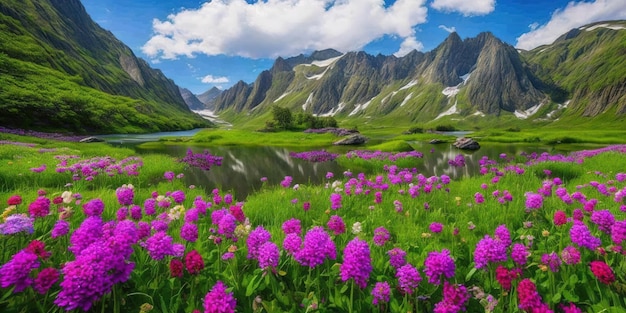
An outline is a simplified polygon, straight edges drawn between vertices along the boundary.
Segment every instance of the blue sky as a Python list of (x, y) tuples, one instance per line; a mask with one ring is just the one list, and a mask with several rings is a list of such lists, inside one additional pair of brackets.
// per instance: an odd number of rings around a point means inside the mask
[(146, 59), (153, 67), (161, 70), (180, 86), (199, 94), (215, 86), (221, 89), (228, 88), (240, 80), (251, 84), (261, 71), (270, 68), (275, 58), (281, 56), (285, 58), (322, 49), (333, 48), (343, 52), (364, 50), (369, 53), (401, 56), (415, 49), (425, 52), (432, 50), (446, 38), (451, 31), (456, 31), (462, 38), (473, 37), (484, 31), (489, 31), (502, 40), (520, 49), (531, 49), (549, 43), (568, 30), (593, 22), (605, 20), (626, 19), (626, 0), (571, 1), (565, 0), (318, 0), (219, 0), (208, 1), (188, 0), (81, 0), (93, 20), (131, 48), (137, 56)]

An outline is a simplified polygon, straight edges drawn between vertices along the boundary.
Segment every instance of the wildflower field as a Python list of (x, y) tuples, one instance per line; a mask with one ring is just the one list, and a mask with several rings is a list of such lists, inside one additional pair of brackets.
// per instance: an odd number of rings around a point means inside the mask
[[(315, 187), (286, 177), (279, 182), (266, 181), (262, 189), (244, 199), (237, 199), (237, 191), (184, 184), (187, 167), (209, 168), (221, 165), (221, 158), (206, 151), (182, 155), (177, 159), (161, 155), (134, 156), (133, 150), (114, 148), (102, 143), (82, 144), (6, 134), (0, 142), (0, 200), (4, 208), (0, 222), (0, 312), (484, 312), (626, 312), (626, 146), (620, 145), (562, 155), (527, 153), (480, 160), (480, 175), (455, 181), (447, 176), (425, 176), (412, 168), (426, 152), (384, 153), (377, 151), (355, 151), (340, 155), (317, 151), (290, 155), (314, 162), (339, 162), (347, 166), (375, 162), (376, 172), (326, 173), (326, 183)], [(462, 155), (448, 161), (449, 166), (466, 167)]]

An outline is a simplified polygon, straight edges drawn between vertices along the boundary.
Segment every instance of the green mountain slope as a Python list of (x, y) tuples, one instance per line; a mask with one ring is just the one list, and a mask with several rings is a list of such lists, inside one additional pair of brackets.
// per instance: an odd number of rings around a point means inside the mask
[(190, 111), (180, 94), (177, 86), (160, 71), (152, 69), (146, 62), (135, 57), (131, 50), (112, 35), (92, 21), (79, 0), (5, 0), (0, 3), (0, 112), (0, 124), (4, 126), (51, 131), (68, 131), (80, 133), (143, 132), (184, 129), (208, 126), (207, 122)]

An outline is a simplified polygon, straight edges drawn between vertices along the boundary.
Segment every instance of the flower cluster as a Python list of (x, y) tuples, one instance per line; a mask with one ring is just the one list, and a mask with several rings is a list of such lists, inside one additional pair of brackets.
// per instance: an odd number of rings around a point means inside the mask
[(362, 290), (367, 286), (367, 282), (372, 269), (370, 253), (369, 247), (367, 242), (357, 237), (350, 241), (346, 246), (343, 252), (344, 254), (344, 260), (340, 267), (340, 274), (342, 281), (346, 281), (352, 278), (358, 287), (359, 286)]

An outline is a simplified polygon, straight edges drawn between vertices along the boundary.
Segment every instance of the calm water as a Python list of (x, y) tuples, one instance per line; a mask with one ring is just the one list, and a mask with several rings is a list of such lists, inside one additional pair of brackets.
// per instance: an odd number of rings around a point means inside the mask
[[(289, 153), (297, 150), (275, 147), (236, 147), (231, 146), (207, 148), (212, 154), (223, 157), (222, 166), (214, 167), (208, 172), (192, 168), (184, 173), (187, 184), (192, 184), (210, 191), (215, 188), (233, 193), (241, 201), (249, 194), (260, 189), (263, 184), (261, 177), (267, 177), (267, 184), (279, 184), (285, 176), (293, 176), (293, 184), (318, 184), (324, 182), (327, 171), (340, 178), (347, 169), (334, 162), (313, 163), (289, 157)], [(556, 147), (533, 145), (495, 144), (482, 144), (478, 151), (466, 151), (460, 150), (447, 143), (434, 145), (429, 143), (411, 142), (413, 146), (425, 155), (421, 161), (416, 159), (415, 168), (425, 176), (446, 174), (454, 179), (475, 174), (479, 171), (479, 161), (484, 155), (496, 160), (502, 153), (513, 156), (526, 152), (536, 152), (565, 153), (586, 148), (567, 145), (560, 145)], [(176, 146), (166, 145), (147, 149), (138, 147), (138, 142), (154, 141), (163, 136), (191, 136), (199, 130), (194, 131), (136, 135), (121, 135), (101, 136), (114, 145), (134, 148), (139, 154), (160, 153), (179, 158), (184, 156), (188, 148), (195, 152), (201, 152), (206, 148), (190, 147), (181, 144)], [(455, 158), (459, 154), (464, 155), (466, 166), (456, 167), (449, 165), (448, 161)], [(355, 148), (343, 148), (345, 152)]]

